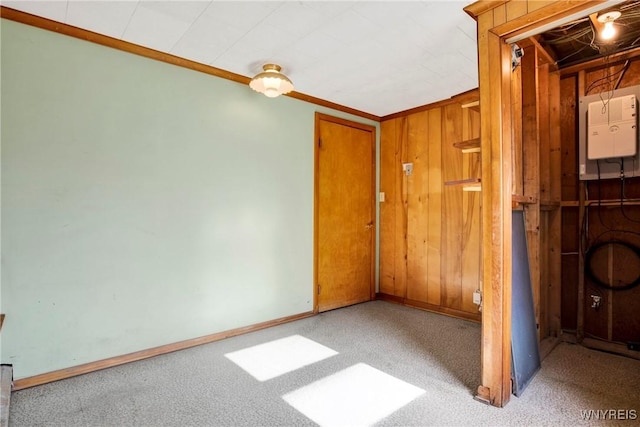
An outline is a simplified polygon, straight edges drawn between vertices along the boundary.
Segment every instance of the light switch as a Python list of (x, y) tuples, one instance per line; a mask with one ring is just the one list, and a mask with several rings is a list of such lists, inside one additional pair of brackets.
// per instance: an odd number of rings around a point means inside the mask
[(385, 194), (384, 192), (380, 192), (379, 195), (379, 202), (385, 202)]

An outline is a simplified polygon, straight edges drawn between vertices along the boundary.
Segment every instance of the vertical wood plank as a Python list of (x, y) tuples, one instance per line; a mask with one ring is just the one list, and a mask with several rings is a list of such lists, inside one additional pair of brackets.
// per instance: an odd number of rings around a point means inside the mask
[[(561, 209), (557, 208), (549, 213), (548, 222), (548, 251), (549, 255), (548, 276), (548, 282), (544, 285), (548, 286), (547, 320), (549, 335), (554, 337), (559, 336), (561, 327), (562, 258), (561, 251), (562, 242)], [(560, 72), (549, 73), (548, 87), (549, 105), (549, 152), (550, 198), (551, 202), (560, 202), (562, 190), (562, 167), (561, 163), (562, 153), (561, 149), (560, 98)]]
[[(462, 265), (461, 284), (462, 302), (461, 309), (466, 312), (477, 313), (479, 308), (473, 303), (473, 294), (480, 286), (481, 261), (480, 256), (480, 194), (476, 192), (463, 192), (463, 198), (462, 213), (463, 217), (462, 238), (462, 252), (461, 257)], [(462, 140), (467, 140), (479, 137), (479, 126), (478, 113), (469, 109), (462, 109)], [(479, 153), (463, 154), (463, 174), (467, 177), (480, 177), (480, 164)]]
[(481, 383), (478, 387), (476, 397), (481, 400), (493, 405), (501, 406), (500, 383), (497, 378), (502, 368), (502, 363), (498, 360), (494, 366), (494, 358), (501, 354), (500, 339), (495, 330), (502, 331), (501, 318), (501, 312), (497, 312), (497, 325), (493, 324), (494, 312), (494, 306), (500, 306), (500, 302), (494, 298), (494, 269), (492, 264), (493, 250), (493, 212), (492, 193), (494, 179), (491, 166), (492, 162), (492, 122), (490, 118), (494, 109), (491, 97), (491, 68), (488, 59), (490, 45), (496, 42), (489, 40), (490, 36), (489, 32), (493, 25), (493, 16), (487, 12), (477, 17), (478, 35), (478, 51), (480, 110), (483, 121), (481, 128), (481, 159), (482, 181), (484, 188), (482, 195), (482, 230), (483, 276), (482, 297), (483, 301), (482, 322), (481, 369)]
[(379, 292), (394, 295), (395, 271), (395, 238), (396, 190), (397, 166), (395, 149), (396, 145), (396, 123), (399, 119), (392, 119), (381, 123), (380, 128), (380, 191), (385, 193), (385, 202), (380, 202), (380, 237), (379, 262), (380, 266), (379, 281)]
[(428, 170), (429, 160), (428, 155), (429, 131), (428, 110), (408, 116), (408, 127), (409, 131), (407, 160), (413, 163), (413, 174), (407, 178), (408, 186), (407, 264), (407, 290), (406, 294), (408, 299), (427, 302), (428, 298), (427, 276), (428, 272), (428, 245), (427, 247), (429, 216), (430, 211), (428, 202), (429, 180)]
[(511, 152), (511, 128), (510, 89), (511, 59), (510, 48), (490, 31), (493, 26), (492, 14), (484, 13), (478, 17), (478, 46), (480, 89), (480, 103), (483, 122), (481, 137), (483, 190), (482, 195), (483, 308), (482, 315), (482, 384), (478, 389), (477, 398), (484, 400), (495, 406), (503, 406), (509, 401), (511, 392), (510, 381), (511, 307), (511, 170), (510, 166)]
[(506, 4), (506, 16), (508, 21), (521, 17), (527, 13), (527, 1), (512, 1)]
[(395, 208), (395, 275), (393, 295), (405, 298), (406, 294), (407, 260), (408, 192), (408, 178), (402, 170), (402, 164), (407, 162), (408, 140), (408, 121), (407, 117), (401, 117), (396, 122), (396, 138), (395, 155), (396, 163)]
[(577, 88), (577, 76), (570, 76), (568, 77), (563, 77), (560, 82), (560, 128), (562, 144), (562, 156), (561, 160), (562, 174), (562, 192), (561, 199), (568, 201), (577, 201), (579, 184), (578, 173), (578, 147), (575, 128), (576, 124), (576, 113), (578, 96), (576, 92)]
[[(556, 1), (546, 0), (529, 0), (525, 3), (527, 3), (527, 12), (530, 13), (535, 11), (552, 3), (556, 3)], [(514, 3), (518, 3), (517, 1)]]
[(513, 183), (512, 188), (512, 193), (518, 195), (523, 195), (523, 147), (523, 143), (522, 90), (522, 75), (523, 65), (521, 64), (512, 74), (511, 85), (513, 125), (512, 128), (512, 176)]
[(548, 299), (549, 265), (550, 260), (549, 251), (549, 212), (540, 212), (539, 253), (539, 281), (538, 285), (539, 293), (539, 318), (537, 319), (538, 331), (538, 336), (540, 341), (549, 336), (548, 325)]
[(494, 25), (499, 25), (506, 22), (507, 20), (507, 10), (506, 6), (508, 6), (504, 4), (502, 5), (497, 7), (493, 9), (493, 15)]
[(428, 116), (428, 180), (429, 184), (428, 193), (428, 219), (427, 258), (427, 283), (428, 289), (427, 302), (436, 305), (441, 305), (441, 263), (442, 253), (441, 249), (442, 241), (442, 206), (443, 192), (442, 185), (443, 181), (442, 168), (442, 108), (436, 108), (429, 111)]
[[(584, 302), (585, 298), (584, 293), (584, 255), (581, 243), (578, 247), (579, 256), (578, 257), (578, 287), (577, 310), (577, 319), (576, 338), (579, 343), (584, 339)], [(578, 215), (578, 224), (583, 224), (585, 213), (585, 186), (584, 181), (579, 181), (579, 191), (578, 196), (579, 200)], [(577, 97), (585, 96), (586, 88), (586, 77), (584, 71), (579, 71), (577, 79)], [(577, 239), (580, 239), (579, 234)], [(580, 232), (578, 228), (578, 233)]]
[(499, 383), (499, 405), (504, 406), (511, 398), (511, 348), (512, 290), (512, 235), (511, 168), (507, 160), (511, 158), (511, 121), (510, 96), (511, 48), (498, 37), (491, 34), (489, 43), (490, 68), (493, 69), (491, 105), (494, 110), (500, 112), (498, 121), (492, 121), (492, 156), (493, 180), (491, 190), (493, 226), (492, 230), (495, 237), (492, 247), (495, 255), (492, 260), (494, 279), (494, 293), (501, 306), (499, 311), (500, 321), (495, 321), (498, 313), (494, 313), (494, 332), (500, 339), (500, 353), (494, 355), (494, 362), (500, 363), (501, 370), (494, 379), (494, 387)]
[[(443, 194), (442, 216), (445, 220), (442, 224), (442, 248), (441, 269), (442, 299), (443, 305), (449, 308), (462, 309), (462, 234), (463, 218), (462, 214), (463, 202), (462, 191), (456, 187), (445, 187)], [(462, 140), (461, 129), (461, 121), (462, 109), (458, 104), (444, 107), (442, 143), (442, 169), (444, 181), (453, 181), (462, 179), (462, 152), (452, 145)]]
[[(532, 46), (526, 48), (521, 64), (522, 72), (522, 109), (520, 113), (523, 118), (523, 191), (525, 196), (533, 197), (537, 203), (525, 205), (525, 224), (533, 300), (537, 325), (540, 325), (541, 308), (540, 293), (541, 278), (540, 273), (541, 264), (540, 255), (541, 250), (540, 237), (540, 169), (541, 165), (540, 160), (541, 121), (540, 116), (540, 94), (542, 89), (540, 85), (540, 72), (538, 66), (539, 59), (537, 49)], [(540, 339), (540, 328), (538, 332)]]
[(550, 145), (549, 141), (550, 135), (550, 119), (549, 98), (548, 94), (549, 88), (549, 64), (538, 65), (539, 69), (539, 112), (540, 116), (539, 120), (540, 132), (540, 164), (542, 168), (540, 172), (540, 200), (547, 202), (551, 200), (551, 179), (549, 166), (550, 158)]
[[(550, 146), (551, 124), (549, 97), (550, 90), (549, 83), (550, 68), (548, 63), (543, 64), (539, 64), (539, 104), (540, 119), (539, 123), (540, 143), (539, 151), (540, 155), (539, 160), (539, 185), (540, 201), (538, 204), (538, 209), (541, 203), (549, 203), (551, 200), (551, 170), (550, 166), (551, 158)], [(548, 223), (544, 233), (541, 237), (545, 240), (539, 244), (541, 249), (540, 276), (538, 286), (540, 295), (539, 330), (540, 338), (545, 338), (548, 334), (548, 314), (549, 304), (548, 299), (549, 267), (550, 258), (549, 257)]]

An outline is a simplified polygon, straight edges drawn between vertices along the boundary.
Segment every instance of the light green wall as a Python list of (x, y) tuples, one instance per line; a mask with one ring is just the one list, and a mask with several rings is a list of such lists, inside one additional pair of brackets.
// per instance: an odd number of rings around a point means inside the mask
[(377, 123), (286, 97), (268, 99), (236, 83), (2, 19), (1, 24), (2, 261), (1, 310), (8, 315), (1, 336), (1, 362), (13, 364), (16, 379), (312, 310), (313, 244), (313, 157), (314, 113), (318, 111), (370, 124)]

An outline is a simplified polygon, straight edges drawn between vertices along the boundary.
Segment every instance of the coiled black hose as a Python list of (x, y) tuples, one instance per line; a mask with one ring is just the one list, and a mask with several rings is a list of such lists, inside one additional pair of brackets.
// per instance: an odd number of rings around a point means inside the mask
[(640, 273), (634, 281), (624, 284), (623, 283), (615, 285), (606, 283), (599, 279), (594, 272), (592, 266), (592, 259), (595, 253), (603, 247), (611, 245), (619, 245), (627, 248), (634, 252), (638, 259), (636, 265), (639, 271), (640, 272), (640, 247), (639, 247), (627, 242), (618, 240), (608, 240), (593, 245), (589, 247), (585, 255), (585, 275), (595, 284), (603, 288), (619, 291), (631, 289), (639, 285), (640, 283)]

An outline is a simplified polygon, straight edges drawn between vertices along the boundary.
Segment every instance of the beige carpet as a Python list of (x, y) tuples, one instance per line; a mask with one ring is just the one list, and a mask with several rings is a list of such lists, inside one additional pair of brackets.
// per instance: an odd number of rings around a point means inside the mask
[[(498, 409), (484, 405), (471, 398), (479, 383), (480, 328), (478, 324), (379, 301), (375, 301), (325, 313), (314, 317), (210, 344), (13, 393), (9, 421), (11, 426), (283, 426), (317, 425), (309, 417), (336, 425), (352, 425), (359, 422), (384, 426), (470, 425), (511, 426), (640, 425), (640, 420), (611, 420), (613, 409), (617, 418), (640, 415), (640, 361), (591, 350), (575, 345), (561, 344), (543, 361), (542, 368), (519, 399), (514, 396), (506, 408)], [(269, 350), (277, 362), (281, 349), (294, 342), (291, 353), (302, 352), (294, 370), (278, 369), (277, 374), (258, 379), (232, 360), (237, 355), (254, 354), (255, 346), (275, 341), (279, 344), (259, 347)], [(378, 418), (352, 418), (353, 413), (366, 410), (367, 403)], [(329, 393), (346, 393), (338, 399), (325, 399), (316, 393)], [(607, 420), (585, 420), (583, 411), (591, 411), (591, 417), (607, 415)], [(325, 356), (314, 358), (308, 355), (315, 348), (322, 348)], [(307, 408), (316, 400), (335, 407)], [(357, 371), (370, 378), (343, 376)], [(256, 354), (254, 361), (268, 363), (267, 358)], [(412, 392), (407, 398), (398, 395), (403, 389)]]

